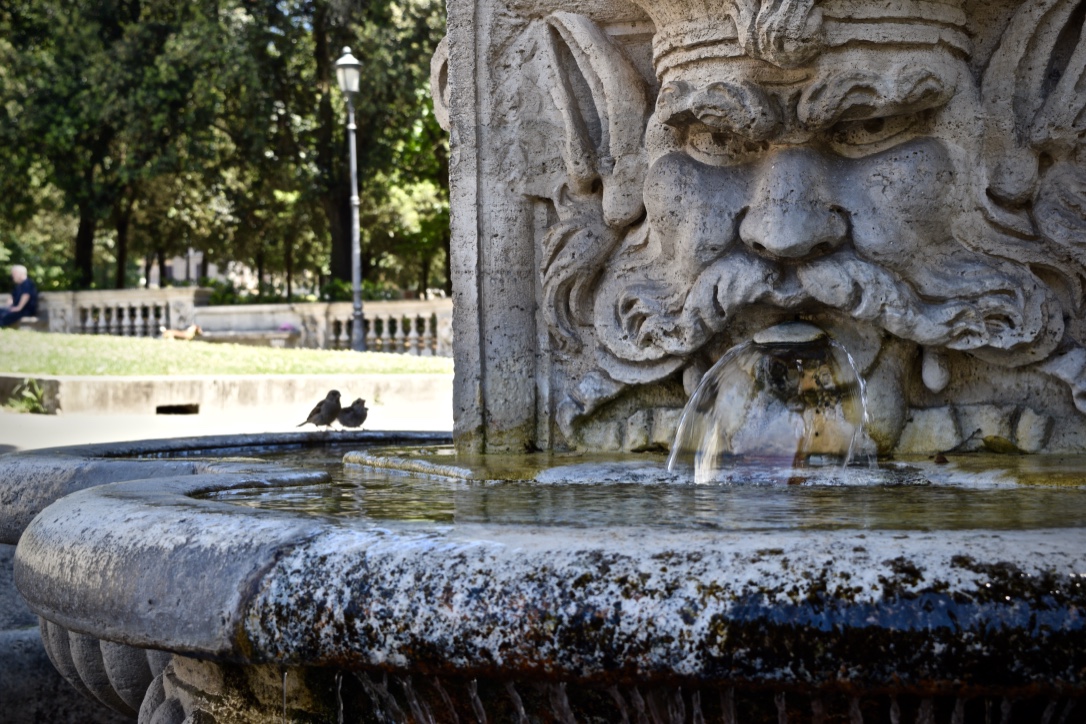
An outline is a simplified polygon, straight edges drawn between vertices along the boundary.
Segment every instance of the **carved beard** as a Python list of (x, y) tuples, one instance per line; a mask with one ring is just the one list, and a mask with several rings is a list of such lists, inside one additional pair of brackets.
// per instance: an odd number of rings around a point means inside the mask
[[(623, 382), (644, 382), (664, 376), (722, 332), (748, 307), (772, 308), (800, 316), (829, 311), (876, 326), (897, 337), (928, 347), (960, 350), (1011, 367), (1042, 360), (1056, 347), (1063, 330), (1059, 305), (1049, 288), (1024, 266), (961, 249), (940, 258), (938, 269), (923, 268), (924, 256), (918, 253), (911, 269), (892, 270), (864, 259), (848, 246), (826, 257), (785, 265), (755, 255), (742, 246), (708, 265), (688, 287), (680, 288), (663, 280), (661, 272), (667, 265), (645, 224), (632, 231), (604, 273), (595, 306), (595, 326), (603, 346), (623, 364), (616, 371)], [(938, 296), (936, 290), (953, 290), (953, 297)]]

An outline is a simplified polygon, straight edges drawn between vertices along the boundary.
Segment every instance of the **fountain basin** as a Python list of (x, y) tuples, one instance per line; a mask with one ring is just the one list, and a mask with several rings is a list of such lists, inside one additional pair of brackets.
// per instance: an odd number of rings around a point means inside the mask
[[(540, 682), (597, 692), (676, 687), (681, 692), (788, 691), (792, 697), (854, 696), (1079, 698), (1086, 687), (1086, 530), (1061, 519), (1056, 528), (1036, 520), (1018, 527), (974, 525), (926, 529), (844, 522), (830, 526), (805, 526), (801, 510), (795, 525), (703, 526), (525, 523), (372, 517), (343, 520), (223, 503), (235, 491), (312, 482), (286, 473), (223, 471), (111, 484), (76, 492), (45, 509), (27, 528), (17, 550), (15, 581), (34, 611), (52, 625), (97, 639), (181, 654), (164, 675), (182, 681), (209, 659), (242, 671), (296, 670), (298, 682), (318, 680), (300, 700), (324, 703), (297, 706), (318, 718), (329, 715), (332, 671), (368, 672), (365, 676), (434, 677), (447, 682)], [(857, 498), (859, 489), (841, 485), (825, 494)], [(724, 486), (721, 505), (740, 502)], [(442, 482), (469, 490), (486, 483)]]

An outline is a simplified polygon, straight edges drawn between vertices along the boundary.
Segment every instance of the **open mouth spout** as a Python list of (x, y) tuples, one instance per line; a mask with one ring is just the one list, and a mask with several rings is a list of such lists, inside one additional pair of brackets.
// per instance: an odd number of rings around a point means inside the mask
[(734, 346), (707, 372), (685, 408), (674, 445), (670, 465), (692, 465), (697, 482), (710, 482), (733, 462), (752, 459), (786, 459), (801, 467), (814, 458), (849, 463), (862, 445), (866, 418), (866, 395), (863, 380), (844, 347), (816, 325), (806, 322), (784, 322), (757, 331), (750, 341)]

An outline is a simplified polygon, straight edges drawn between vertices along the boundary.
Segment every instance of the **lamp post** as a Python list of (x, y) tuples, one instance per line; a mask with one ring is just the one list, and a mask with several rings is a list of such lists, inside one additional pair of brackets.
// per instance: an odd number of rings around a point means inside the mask
[(344, 47), (342, 55), (336, 63), (336, 71), (339, 87), (347, 99), (348, 113), (347, 133), (349, 141), (351, 192), (350, 202), (352, 209), (351, 234), (353, 311), (351, 330), (351, 349), (355, 351), (366, 351), (363, 310), (361, 294), (361, 263), (358, 184), (357, 179), (357, 165), (355, 112), (353, 102), (354, 96), (359, 92), (361, 63), (352, 55), (349, 47)]

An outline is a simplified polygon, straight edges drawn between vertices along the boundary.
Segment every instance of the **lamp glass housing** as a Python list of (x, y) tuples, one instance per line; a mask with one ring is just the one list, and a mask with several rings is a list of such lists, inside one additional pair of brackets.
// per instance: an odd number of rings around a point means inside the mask
[(351, 95), (355, 94), (359, 91), (361, 63), (352, 55), (349, 47), (344, 49), (343, 54), (336, 63), (336, 71), (338, 83), (341, 90), (344, 94)]

